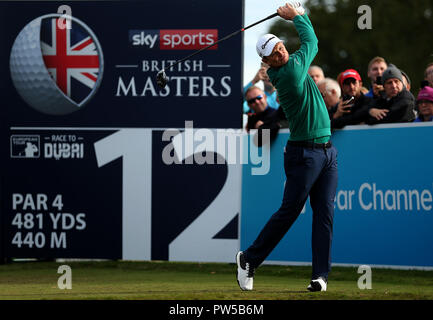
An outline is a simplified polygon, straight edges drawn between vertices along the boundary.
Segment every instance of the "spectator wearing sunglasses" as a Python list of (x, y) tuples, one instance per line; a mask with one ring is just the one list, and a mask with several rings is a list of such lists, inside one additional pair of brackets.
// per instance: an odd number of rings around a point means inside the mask
[[(277, 93), (275, 88), (270, 81), (267, 72), (269, 66), (262, 62), (260, 68), (251, 82), (248, 83), (244, 88), (245, 95), (248, 89), (253, 86), (257, 86), (257, 84), (261, 81), (263, 82), (264, 92), (266, 96), (268, 104), (271, 108), (278, 109), (279, 103), (277, 97)], [(251, 109), (246, 100), (244, 100), (243, 109), (244, 113), (251, 113)]]
[(272, 108), (268, 105), (267, 98), (264, 92), (259, 87), (253, 86), (248, 88), (245, 94), (245, 99), (253, 113), (248, 114), (248, 120), (246, 128), (248, 132), (253, 129), (257, 129), (264, 124), (272, 120), (276, 113), (276, 109)]

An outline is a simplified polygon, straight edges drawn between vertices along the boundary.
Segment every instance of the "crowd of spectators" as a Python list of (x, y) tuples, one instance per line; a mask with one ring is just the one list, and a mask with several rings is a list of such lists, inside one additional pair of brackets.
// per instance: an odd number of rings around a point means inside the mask
[[(405, 72), (381, 57), (374, 57), (367, 66), (368, 83), (366, 88), (359, 73), (356, 69), (348, 69), (340, 73), (336, 79), (326, 77), (322, 69), (316, 65), (310, 67), (308, 72), (316, 84), (323, 97), (330, 117), (332, 129), (340, 129), (348, 125), (366, 124), (370, 125), (388, 123), (419, 122), (433, 121), (433, 63), (428, 64), (424, 73), (424, 79), (416, 98), (411, 91), (411, 80)], [(278, 101), (278, 94), (270, 82), (266, 72), (268, 68), (263, 62), (255, 77), (244, 89), (245, 98), (244, 105), (244, 113), (248, 114), (246, 130), (270, 128), (273, 138), (281, 127), (286, 127), (287, 121)], [(264, 91), (256, 85), (262, 80)]]

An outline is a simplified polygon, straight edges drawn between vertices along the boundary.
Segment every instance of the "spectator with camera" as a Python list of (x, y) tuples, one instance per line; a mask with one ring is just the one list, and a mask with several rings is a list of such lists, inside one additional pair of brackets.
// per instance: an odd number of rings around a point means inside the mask
[(376, 56), (369, 62), (367, 75), (371, 82), (371, 87), (368, 93), (364, 95), (370, 98), (377, 97), (384, 91), (381, 78), (384, 71), (386, 70), (388, 66), (384, 58)]
[(403, 80), (403, 76), (400, 70), (395, 65), (389, 65), (389, 66), (382, 75), (382, 81), (384, 89), (384, 97), (375, 98), (369, 108), (369, 117), (366, 122), (369, 124), (391, 123), (406, 122), (412, 122), (415, 118), (415, 97), (404, 87)]
[[(264, 90), (269, 106), (274, 109), (278, 109), (279, 103), (277, 98), (277, 94), (276, 90), (270, 81), (267, 72), (269, 66), (262, 62), (260, 67), (252, 81), (247, 84), (244, 88), (244, 95), (250, 87), (255, 86), (258, 82), (263, 81)], [(246, 100), (244, 102), (243, 109), (244, 113), (252, 112)]]
[(335, 112), (331, 112), (331, 128), (336, 129), (340, 129), (347, 125), (354, 125), (364, 123), (368, 117), (368, 107), (372, 99), (364, 95), (361, 90), (362, 86), (362, 79), (359, 73), (354, 69), (348, 69), (341, 73), (339, 80), (342, 91), (343, 97), (342, 99), (335, 108)]

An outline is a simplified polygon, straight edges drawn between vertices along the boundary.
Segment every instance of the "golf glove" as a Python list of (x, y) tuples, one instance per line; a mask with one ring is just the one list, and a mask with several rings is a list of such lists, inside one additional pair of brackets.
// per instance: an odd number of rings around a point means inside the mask
[(299, 1), (291, 1), (287, 3), (292, 7), (295, 8), (298, 13), (298, 14), (303, 15), (305, 13), (305, 9), (304, 8)]

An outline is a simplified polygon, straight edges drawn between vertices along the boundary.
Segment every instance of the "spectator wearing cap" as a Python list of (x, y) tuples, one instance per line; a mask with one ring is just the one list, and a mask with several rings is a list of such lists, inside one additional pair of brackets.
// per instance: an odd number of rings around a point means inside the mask
[(403, 76), (400, 70), (395, 65), (390, 65), (385, 71), (382, 76), (382, 81), (385, 93), (385, 97), (375, 98), (369, 108), (369, 114), (370, 116), (367, 121), (368, 124), (390, 123), (405, 122), (412, 122), (415, 118), (415, 97), (404, 87), (403, 80)]
[(316, 65), (312, 65), (314, 66), (310, 66), (308, 70), (308, 73), (316, 84), (317, 86), (318, 82), (319, 82), (325, 79), (325, 76), (322, 68)]
[(426, 68), (424, 74), (424, 79), (428, 81), (430, 87), (433, 87), (433, 63), (429, 63)]
[(371, 98), (375, 97), (379, 97), (380, 93), (384, 91), (380, 77), (382, 77), (383, 72), (387, 69), (388, 66), (384, 57), (376, 56), (369, 62), (368, 66), (367, 75), (371, 82), (371, 87), (366, 96)]
[(413, 121), (416, 122), (424, 122), (433, 121), (433, 88), (429, 86), (424, 86), (420, 91), (417, 98), (417, 104), (419, 112), (418, 117)]
[[(335, 112), (331, 112), (331, 127), (334, 129), (340, 129), (347, 125), (354, 125), (364, 123), (368, 117), (368, 107), (372, 99), (365, 96), (361, 91), (362, 85), (362, 79), (358, 72), (354, 69), (348, 69), (341, 74), (340, 81), (340, 85), (342, 89), (343, 98), (342, 99), (335, 108)], [(353, 101), (349, 102), (352, 97)]]

